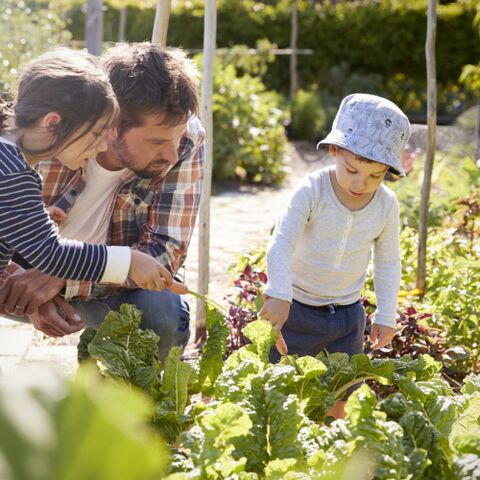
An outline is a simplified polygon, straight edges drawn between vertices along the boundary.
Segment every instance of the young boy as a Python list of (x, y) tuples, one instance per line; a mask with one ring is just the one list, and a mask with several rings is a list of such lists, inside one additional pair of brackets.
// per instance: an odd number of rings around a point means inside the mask
[[(365, 312), (359, 301), (372, 251), (377, 308), (371, 334), (372, 348), (380, 348), (390, 343), (395, 331), (395, 318), (401, 271), (399, 243), (399, 210), (395, 194), (381, 182), (388, 171), (405, 176), (399, 157), (410, 136), (410, 124), (404, 113), (393, 103), (381, 97), (365, 94), (353, 94), (344, 98), (337, 113), (331, 133), (319, 144), (327, 144), (335, 165), (310, 174), (294, 193), (279, 219), (270, 243), (267, 256), (268, 281), (261, 316), (271, 322), (280, 335), (276, 348), (283, 353), (314, 356), (324, 349), (331, 353), (344, 352), (350, 355), (363, 352)], [(332, 413), (336, 417), (342, 417), (344, 402), (339, 402)], [(271, 362), (279, 361), (279, 353), (272, 349)]]

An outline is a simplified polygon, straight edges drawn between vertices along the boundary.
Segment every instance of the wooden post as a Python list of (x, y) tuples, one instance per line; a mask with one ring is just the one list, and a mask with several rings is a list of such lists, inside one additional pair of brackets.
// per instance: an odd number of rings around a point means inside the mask
[[(205, 156), (204, 179), (199, 216), (199, 233), (198, 256), (199, 262), (197, 291), (202, 294), (208, 294), (209, 276), (209, 238), (211, 185), (213, 156), (213, 124), (212, 105), (214, 66), (216, 43), (216, 29), (217, 13), (215, 0), (205, 0), (204, 27), (204, 51), (201, 96), (201, 119), (206, 130), (205, 143)], [(197, 299), (196, 310), (196, 340), (197, 344), (201, 343), (206, 337), (204, 302)]]
[(88, 0), (87, 5), (85, 29), (85, 34), (87, 49), (89, 53), (99, 56), (102, 50), (103, 30), (103, 15), (102, 0)]
[(295, 0), (292, 3), (291, 30), (291, 37), (290, 46), (291, 50), (290, 63), (290, 100), (293, 101), (296, 93), (298, 89), (299, 82), (298, 75), (297, 48), (298, 30), (298, 8), (297, 1)]
[(158, 45), (162, 47), (166, 47), (169, 20), (171, 7), (171, 0), (157, 0), (157, 4), (153, 30), (152, 37), (152, 44)]
[(480, 168), (480, 93), (479, 95), (478, 93), (479, 97), (477, 101), (477, 107), (475, 127), (476, 145), (475, 150), (474, 159), (478, 168)]
[(420, 212), (417, 275), (416, 287), (424, 291), (426, 286), (426, 250), (428, 230), (427, 226), (428, 220), (429, 199), (431, 186), (431, 180), (435, 156), (436, 140), (437, 100), (435, 50), (436, 28), (436, 0), (429, 0), (428, 7), (427, 33), (426, 40), (426, 55), (428, 98), (427, 105), (428, 113), (427, 148), (421, 197)]
[(119, 24), (118, 39), (121, 43), (122, 42), (126, 40), (126, 28), (127, 6), (123, 6), (119, 8)]

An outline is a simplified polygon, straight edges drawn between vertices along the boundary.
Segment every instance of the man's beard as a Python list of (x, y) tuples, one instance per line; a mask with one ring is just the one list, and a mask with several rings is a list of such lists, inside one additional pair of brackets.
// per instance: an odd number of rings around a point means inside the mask
[[(148, 164), (146, 168), (141, 169), (135, 168), (132, 154), (131, 154), (125, 141), (121, 138), (117, 138), (112, 141), (112, 147), (119, 162), (125, 167), (130, 169), (138, 176), (142, 178), (154, 178), (159, 176), (164, 177), (172, 167), (172, 164), (166, 160), (158, 159), (154, 159)], [(160, 162), (161, 168), (152, 169), (151, 164), (159, 164)]]

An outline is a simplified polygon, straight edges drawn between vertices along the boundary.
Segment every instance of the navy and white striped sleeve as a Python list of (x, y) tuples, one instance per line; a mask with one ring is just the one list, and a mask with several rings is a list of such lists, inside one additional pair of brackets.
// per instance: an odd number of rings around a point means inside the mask
[(13, 164), (9, 165), (2, 160), (0, 167), (0, 241), (19, 253), (36, 269), (57, 277), (74, 280), (100, 281), (106, 268), (108, 255), (106, 246), (89, 244), (74, 240), (60, 239), (57, 227), (51, 220), (42, 202), (40, 177), (26, 165), (23, 169), (12, 157)]

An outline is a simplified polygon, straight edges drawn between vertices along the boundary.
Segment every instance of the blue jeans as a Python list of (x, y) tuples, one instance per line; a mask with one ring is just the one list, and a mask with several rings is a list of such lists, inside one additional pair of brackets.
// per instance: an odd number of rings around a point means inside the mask
[(71, 303), (87, 326), (97, 328), (103, 321), (105, 316), (112, 310), (118, 310), (121, 304), (126, 303), (136, 305), (138, 309), (142, 311), (142, 316), (140, 328), (153, 330), (160, 338), (158, 356), (161, 361), (165, 359), (171, 347), (180, 345), (185, 346), (189, 340), (190, 330), (190, 316), (188, 304), (184, 298), (168, 290), (160, 292), (136, 289), (134, 290), (123, 290), (119, 293), (105, 299), (88, 301), (72, 300)]

